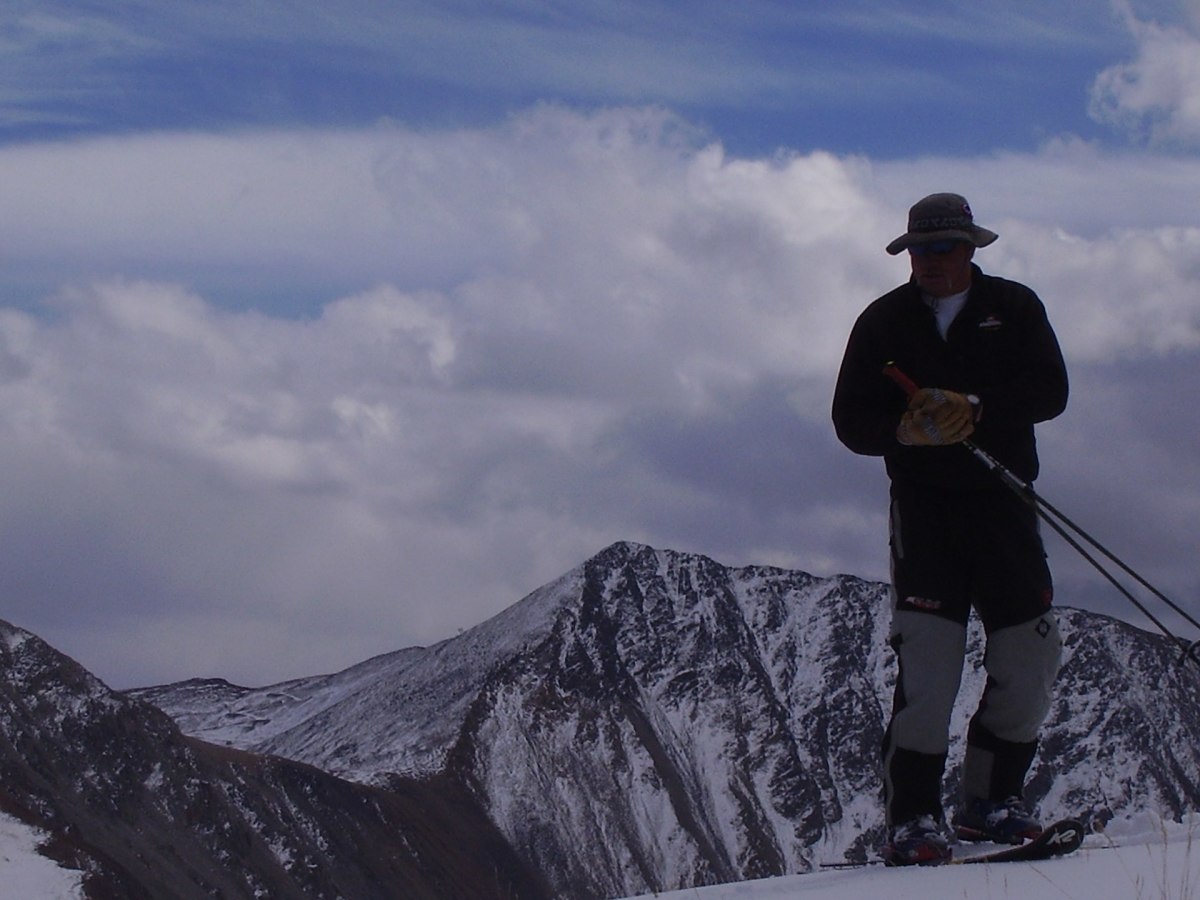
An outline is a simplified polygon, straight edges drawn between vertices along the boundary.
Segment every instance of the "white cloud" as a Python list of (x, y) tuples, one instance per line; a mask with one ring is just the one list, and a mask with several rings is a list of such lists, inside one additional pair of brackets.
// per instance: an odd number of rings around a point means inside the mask
[(1025, 259), (1013, 269), (1045, 272), (1041, 290), (1054, 299), (1057, 314), (1072, 327), (1062, 338), (1067, 350), (1078, 361), (1101, 361), (1124, 357), (1156, 357), (1200, 349), (1200, 302), (1190, 298), (1200, 266), (1200, 228), (1170, 228), (1141, 231), (1120, 231), (1104, 239), (1087, 241), (1061, 231), (1050, 233), (1034, 228), (1019, 236), (1019, 251)]
[[(1200, 143), (1200, 37), (1180, 27), (1138, 20), (1127, 2), (1115, 3), (1137, 44), (1137, 56), (1134, 61), (1111, 67), (1100, 73), (1093, 84), (1090, 108), (1091, 115), (1099, 121), (1119, 126), (1157, 143), (1179, 144), (1194, 147)], [(1197, 15), (1194, 3), (1184, 7), (1194, 21)]]
[[(1200, 232), (1178, 221), (1200, 191), (1200, 163), (1174, 158), (1171, 179), (1156, 177), (1157, 161), (1059, 144), (1038, 155), (878, 164), (820, 153), (753, 161), (697, 144), (687, 125), (657, 110), (610, 110), (587, 116), (544, 106), (495, 129), (435, 132), (386, 127), (359, 132), (148, 136), (0, 150), (0, 274), (38, 264), (66, 275), (44, 310), (0, 309), (0, 596), (5, 616), (39, 632), (119, 684), (206, 674), (257, 682), (329, 670), (475, 623), (617, 538), (705, 552), (730, 562), (770, 562), (883, 576), (883, 477), (877, 461), (854, 458), (835, 443), (827, 420), (829, 394), (848, 328), (865, 303), (907, 276), (904, 262), (883, 253), (913, 200), (932, 189), (962, 190), (1003, 239), (978, 257), (984, 268), (1027, 281), (1045, 297), (1082, 388), (1065, 419), (1048, 427), (1047, 470), (1076, 501), (1118, 492), (1123, 511), (1098, 511), (1119, 531), (1144, 502), (1170, 511), (1135, 534), (1176, 584), (1192, 570), (1177, 521), (1198, 495), (1185, 435), (1200, 432), (1190, 396), (1200, 332)], [(164, 275), (176, 270), (260, 282), (339, 284), (313, 315), (265, 304), (253, 310)], [(1119, 432), (1156, 462), (1153, 473), (1094, 450)], [(1109, 376), (1121, 382), (1111, 407), (1095, 398)]]

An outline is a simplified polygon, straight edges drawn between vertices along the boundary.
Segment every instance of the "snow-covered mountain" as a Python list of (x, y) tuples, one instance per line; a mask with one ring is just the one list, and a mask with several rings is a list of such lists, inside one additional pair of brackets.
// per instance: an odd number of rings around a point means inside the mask
[[(341, 780), (308, 765), (202, 743), (185, 737), (167, 716), (152, 705), (112, 692), (89, 673), (33, 635), (0, 620), (0, 820), (9, 848), (12, 835), (40, 835), (42, 855), (80, 873), (55, 885), (82, 884), (83, 897), (129, 900), (204, 898), (353, 898), (547, 897), (539, 878), (531, 876), (467, 791), (445, 778), (419, 782), (398, 779), (387, 791)], [(0, 857), (0, 896), (25, 897), (14, 874), (33, 879), (36, 868), (20, 857), (10, 873), (8, 857)]]
[[(210, 742), (299, 761), (382, 790), (412, 779), (436, 778), (466, 787), (528, 868), (541, 873), (558, 896), (606, 898), (810, 870), (817, 861), (864, 857), (880, 838), (878, 751), (894, 675), (886, 640), (887, 586), (846, 576), (827, 578), (764, 567), (728, 568), (705, 558), (620, 542), (474, 630), (429, 648), (412, 648), (376, 658), (338, 674), (251, 690), (213, 681), (194, 681), (136, 692), (171, 714), (186, 733)], [(1112, 619), (1063, 608), (1064, 667), (1030, 790), (1045, 815), (1129, 814), (1148, 808), (1176, 817), (1200, 799), (1200, 667), (1181, 665), (1168, 642)], [(976, 634), (955, 728), (960, 733), (982, 687)]]

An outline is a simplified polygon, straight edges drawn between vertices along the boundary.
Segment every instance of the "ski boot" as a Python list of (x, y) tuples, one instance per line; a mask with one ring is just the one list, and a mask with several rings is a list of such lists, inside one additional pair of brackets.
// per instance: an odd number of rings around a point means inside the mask
[(977, 798), (968, 801), (954, 818), (957, 839), (968, 842), (992, 842), (1018, 844), (1037, 837), (1043, 830), (1041, 823), (1034, 817), (1020, 797), (1012, 797), (1002, 801), (996, 801)]
[(948, 842), (939, 825), (931, 815), (924, 815), (892, 828), (889, 842), (880, 851), (886, 866), (920, 865), (924, 866), (941, 864), (950, 860), (951, 854)]

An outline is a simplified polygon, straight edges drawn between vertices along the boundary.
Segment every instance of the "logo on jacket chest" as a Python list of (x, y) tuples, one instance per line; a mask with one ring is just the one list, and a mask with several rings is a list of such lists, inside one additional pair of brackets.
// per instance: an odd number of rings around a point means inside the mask
[(990, 314), (979, 322), (977, 328), (982, 331), (993, 331), (1002, 327), (1002, 320), (994, 314)]

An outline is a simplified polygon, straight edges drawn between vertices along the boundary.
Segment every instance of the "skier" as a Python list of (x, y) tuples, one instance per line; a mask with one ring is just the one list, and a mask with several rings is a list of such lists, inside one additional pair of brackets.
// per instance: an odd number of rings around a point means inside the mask
[[(1034, 510), (958, 443), (969, 439), (1030, 484), (1039, 471), (1033, 424), (1056, 417), (1066, 406), (1068, 387), (1064, 360), (1040, 299), (1028, 286), (983, 273), (973, 260), (975, 251), (996, 241), (997, 234), (976, 224), (967, 201), (959, 194), (939, 193), (925, 197), (910, 209), (907, 231), (886, 247), (891, 256), (908, 250), (912, 279), (869, 304), (852, 328), (836, 385), (831, 414), (840, 440), (855, 453), (883, 457), (891, 486), (890, 540), (893, 598), (891, 641), (899, 665), (893, 708), (883, 745), (884, 801), (889, 836), (882, 853), (888, 865), (939, 863), (950, 857), (942, 801), (942, 782), (949, 743), (949, 723), (962, 672), (968, 619), (973, 608), (986, 631), (986, 689), (969, 725), (963, 771), (963, 796), (953, 823), (958, 839), (1018, 842), (1042, 831), (1024, 799), (1024, 780), (1037, 749), (1037, 732), (1049, 709), (1062, 645), (1051, 605), (1053, 588)], [(920, 389), (909, 395), (883, 373), (888, 365), (905, 373)]]

